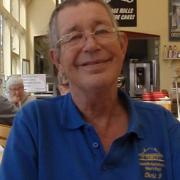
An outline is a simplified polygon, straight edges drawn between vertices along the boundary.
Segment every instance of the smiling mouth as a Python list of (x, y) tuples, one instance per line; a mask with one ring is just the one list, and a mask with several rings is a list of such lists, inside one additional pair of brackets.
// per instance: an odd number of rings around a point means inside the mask
[(93, 65), (104, 64), (110, 61), (110, 59), (106, 59), (108, 60), (102, 60), (90, 61), (82, 64), (81, 66), (89, 66)]

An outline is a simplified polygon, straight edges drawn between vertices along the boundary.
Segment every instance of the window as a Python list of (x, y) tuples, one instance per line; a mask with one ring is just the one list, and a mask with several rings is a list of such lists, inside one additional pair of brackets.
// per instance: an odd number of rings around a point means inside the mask
[(3, 0), (3, 5), (6, 10), (10, 12), (10, 1), (12, 0)]
[(27, 58), (26, 55), (26, 5), (27, 1), (25, 0), (0, 0), (0, 7), (1, 5), (0, 12), (0, 73), (5, 75), (6, 77), (12, 74), (22, 74), (22, 61)]
[(0, 16), (0, 74), (3, 74), (4, 73), (4, 69), (3, 56), (3, 19), (1, 14)]
[(14, 18), (19, 22), (20, 18), (20, 13), (19, 2), (20, 4), (19, 0), (11, 0), (11, 13)]

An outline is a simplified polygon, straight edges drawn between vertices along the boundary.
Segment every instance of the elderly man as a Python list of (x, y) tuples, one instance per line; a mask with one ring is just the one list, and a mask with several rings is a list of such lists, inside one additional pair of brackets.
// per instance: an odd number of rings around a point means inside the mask
[(8, 97), (9, 101), (15, 104), (17, 108), (21, 108), (23, 106), (27, 103), (35, 99), (35, 97), (31, 96), (31, 95), (24, 91), (24, 86), (23, 79), (19, 76), (13, 76), (9, 77), (6, 83), (6, 88), (8, 92)]
[(70, 93), (64, 96), (60, 96), (50, 99), (33, 102), (26, 106), (17, 114), (16, 119), (7, 143), (0, 171), (0, 178), (4, 180), (27, 180), (112, 180), (145, 180), (143, 179), (179, 180), (180, 174), (179, 168), (180, 164), (180, 124), (168, 111), (161, 107), (156, 105), (135, 101), (130, 98), (122, 91), (118, 92), (117, 87), (117, 78), (121, 70), (123, 63), (128, 41), (126, 35), (117, 31), (117, 27), (110, 9), (102, 0), (66, 0), (58, 7), (53, 12), (50, 22), (50, 32), (51, 48), (50, 52), (52, 60), (58, 69), (63, 69), (69, 80), (70, 89)]

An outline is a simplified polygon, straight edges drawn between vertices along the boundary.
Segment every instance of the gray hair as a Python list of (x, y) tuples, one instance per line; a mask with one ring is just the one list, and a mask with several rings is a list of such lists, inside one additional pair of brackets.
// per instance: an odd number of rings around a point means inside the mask
[(78, 5), (82, 3), (88, 3), (92, 2), (97, 3), (103, 6), (107, 12), (111, 20), (114, 27), (115, 28), (117, 29), (117, 23), (115, 19), (111, 9), (109, 5), (107, 4), (102, 0), (66, 0), (56, 7), (52, 13), (49, 23), (49, 42), (50, 48), (57, 48), (56, 45), (56, 44), (60, 37), (59, 38), (57, 23), (57, 17), (59, 12), (67, 7), (77, 6)]
[(20, 85), (24, 86), (23, 79), (19, 76), (11, 76), (7, 79), (6, 84), (6, 89), (9, 90), (9, 88), (13, 85)]

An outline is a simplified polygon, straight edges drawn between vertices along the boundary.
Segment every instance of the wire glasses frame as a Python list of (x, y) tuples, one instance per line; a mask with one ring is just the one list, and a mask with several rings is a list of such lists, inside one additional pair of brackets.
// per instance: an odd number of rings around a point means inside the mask
[(107, 27), (109, 28), (102, 28), (89, 33), (85, 32), (74, 32), (67, 34), (66, 34), (59, 39), (56, 44), (56, 47), (60, 47), (65, 44), (67, 44), (69, 46), (73, 46), (77, 45), (81, 43), (85, 43), (88, 37), (91, 37), (98, 42), (102, 42), (104, 41), (111, 40), (115, 37), (117, 37), (117, 33), (118, 33), (116, 29), (115, 28), (111, 28)]

